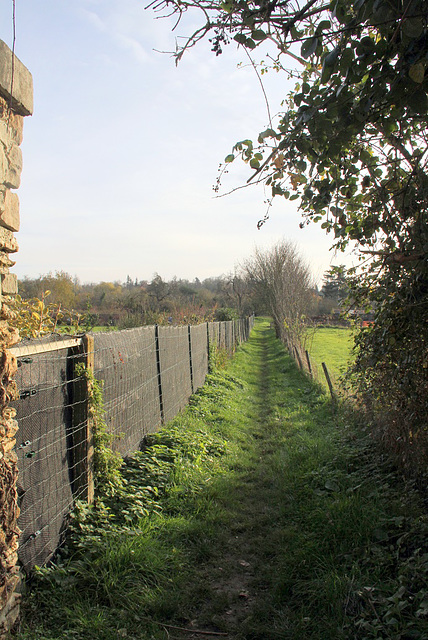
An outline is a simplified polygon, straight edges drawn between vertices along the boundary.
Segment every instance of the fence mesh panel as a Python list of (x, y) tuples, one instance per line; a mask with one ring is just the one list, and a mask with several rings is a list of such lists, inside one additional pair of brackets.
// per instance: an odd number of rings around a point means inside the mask
[(220, 323), (213, 322), (209, 322), (208, 324), (209, 340), (211, 344), (219, 345), (219, 339)]
[(69, 366), (66, 348), (58, 351), (17, 359), (20, 365), (16, 377), (16, 381), (20, 390), (20, 400), (15, 403), (19, 425), (16, 448), (19, 468), (18, 491), (21, 512), (19, 526), (21, 530), (19, 556), (25, 570), (29, 570), (36, 564), (44, 564), (58, 547), (65, 518), (72, 504), (73, 456), (71, 409), (68, 392), (70, 383)]
[(165, 422), (171, 420), (186, 404), (192, 392), (191, 385), (189, 354), (189, 347), (188, 330), (187, 326), (179, 326), (175, 327), (159, 327), (159, 352), (161, 375), (162, 397)]
[(194, 392), (204, 384), (205, 378), (208, 371), (208, 346), (207, 325), (205, 324), (190, 327), (192, 362), (193, 384), (193, 390)]
[(117, 436), (113, 443), (113, 449), (125, 456), (137, 450), (145, 434), (153, 432), (159, 427), (161, 420), (156, 352), (155, 327), (142, 327), (123, 331), (100, 334), (94, 334), (95, 342), (95, 377), (104, 381), (105, 419), (109, 432)]

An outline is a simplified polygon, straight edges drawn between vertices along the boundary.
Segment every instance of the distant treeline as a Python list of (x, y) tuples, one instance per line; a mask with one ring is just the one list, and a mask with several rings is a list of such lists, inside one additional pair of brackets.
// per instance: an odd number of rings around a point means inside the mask
[[(155, 324), (194, 324), (205, 321), (234, 319), (255, 313), (266, 313), (265, 306), (247, 273), (243, 271), (210, 278), (189, 280), (175, 277), (168, 281), (155, 272), (151, 281), (128, 277), (125, 282), (116, 281), (84, 284), (67, 272), (60, 270), (33, 278), (26, 277), (19, 281), (19, 293), (23, 300), (44, 299), (46, 303), (54, 307), (60, 305), (62, 310), (72, 311), (82, 316), (82, 324), (89, 329), (96, 326), (107, 326), (123, 328)], [(310, 291), (310, 314), (314, 316), (330, 314), (338, 308), (342, 290), (331, 282), (331, 276), (327, 272), (321, 291), (315, 285)], [(65, 313), (64, 322), (69, 317)]]
[(76, 278), (64, 271), (58, 271), (54, 274), (49, 273), (36, 278), (26, 277), (19, 282), (19, 294), (24, 300), (44, 298), (49, 305), (61, 305), (62, 309), (72, 310), (82, 315), (86, 324), (94, 326), (110, 326), (125, 328), (149, 324), (193, 324), (209, 320), (228, 320), (250, 314), (253, 310), (254, 302), (245, 279), (236, 274), (206, 279), (202, 281), (196, 278), (192, 281), (176, 278), (166, 281), (156, 272), (151, 281), (134, 279), (128, 276), (125, 282), (118, 281), (83, 284)]

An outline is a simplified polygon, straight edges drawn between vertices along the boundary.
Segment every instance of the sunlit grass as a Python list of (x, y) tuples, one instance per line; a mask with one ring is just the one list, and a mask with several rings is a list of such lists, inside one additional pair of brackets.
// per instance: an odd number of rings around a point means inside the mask
[(330, 375), (333, 381), (338, 384), (340, 378), (346, 371), (352, 359), (352, 352), (354, 329), (343, 327), (326, 327), (320, 326), (309, 330), (306, 338), (305, 347), (309, 352), (312, 365), (317, 373), (318, 380), (326, 387), (327, 385), (323, 372), (321, 363), (325, 362)]

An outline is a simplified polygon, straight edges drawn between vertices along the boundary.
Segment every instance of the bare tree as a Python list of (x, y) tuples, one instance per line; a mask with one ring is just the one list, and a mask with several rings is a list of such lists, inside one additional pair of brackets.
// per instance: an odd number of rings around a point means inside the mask
[(239, 317), (243, 317), (247, 313), (250, 299), (250, 289), (247, 274), (240, 269), (235, 267), (235, 270), (224, 276), (222, 283), (222, 292), (226, 300), (230, 302), (231, 306), (237, 310)]
[(248, 275), (255, 297), (266, 313), (272, 316), (277, 337), (286, 342), (299, 342), (304, 326), (304, 319), (311, 303), (311, 289), (312, 285), (310, 270), (300, 255), (295, 244), (289, 241), (283, 240), (267, 250), (256, 249), (253, 256), (244, 263), (243, 270)]

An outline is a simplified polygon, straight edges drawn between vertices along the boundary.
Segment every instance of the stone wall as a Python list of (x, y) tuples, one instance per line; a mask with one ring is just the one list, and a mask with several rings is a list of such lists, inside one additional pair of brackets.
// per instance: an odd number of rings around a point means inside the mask
[(17, 367), (16, 359), (7, 350), (19, 340), (19, 333), (10, 326), (10, 318), (7, 299), (17, 293), (17, 276), (9, 271), (15, 263), (12, 258), (19, 248), (14, 233), (20, 230), (19, 200), (15, 191), (20, 185), (22, 166), (22, 156), (20, 145), (22, 141), (24, 116), (31, 115), (33, 108), (33, 90), (31, 74), (17, 58), (12, 59), (12, 51), (0, 40), (0, 638), (5, 636), (16, 620), (19, 610), (19, 596), (17, 589), (20, 581), (17, 563), (17, 555), (19, 531), (17, 521), (19, 514), (16, 485), (17, 475), (17, 458), (14, 451), (15, 437), (18, 427), (15, 417), (15, 412), (8, 403), (16, 397), (16, 386), (13, 380)]

